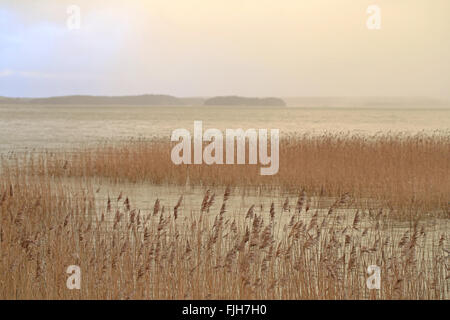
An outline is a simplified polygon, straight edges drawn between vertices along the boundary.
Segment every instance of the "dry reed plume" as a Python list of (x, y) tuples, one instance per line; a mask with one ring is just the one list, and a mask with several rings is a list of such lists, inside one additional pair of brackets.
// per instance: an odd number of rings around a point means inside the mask
[(158, 184), (168, 183), (182, 185), (186, 184), (210, 186), (218, 185), (249, 186), (267, 189), (280, 187), (287, 191), (306, 189), (317, 195), (338, 197), (346, 192), (359, 201), (371, 200), (393, 210), (400, 216), (431, 215), (449, 217), (450, 175), (450, 137), (446, 134), (425, 135), (419, 134), (414, 136), (392, 135), (378, 135), (371, 137), (348, 135), (329, 135), (315, 136), (307, 135), (284, 138), (280, 143), (280, 170), (276, 176), (260, 176), (259, 166), (241, 165), (186, 165), (176, 166), (170, 160), (171, 143), (164, 141), (132, 141), (117, 144), (107, 143), (95, 147), (69, 152), (17, 155), (15, 164), (10, 161), (3, 161), (3, 171), (22, 170), (26, 166), (30, 175), (46, 175), (65, 177), (104, 177), (113, 182), (134, 182), (145, 181)]
[[(30, 177), (22, 172), (2, 172), (0, 183), (0, 299), (88, 299), (366, 299), (449, 299), (447, 233), (437, 234), (429, 233), (425, 227), (415, 223), (404, 234), (397, 234), (386, 222), (386, 211), (382, 209), (375, 211), (345, 209), (350, 196), (344, 195), (326, 210), (312, 209), (310, 196), (302, 192), (297, 199), (286, 199), (280, 212), (272, 205), (267, 211), (251, 206), (246, 215), (237, 215), (226, 210), (231, 191), (228, 187), (222, 199), (207, 191), (198, 210), (184, 210), (183, 197), (171, 205), (156, 201), (153, 209), (146, 212), (133, 208), (132, 201), (121, 193), (117, 198), (110, 198), (101, 210), (96, 209), (94, 193), (88, 185), (81, 190), (69, 187), (58, 180), (46, 175)], [(67, 290), (65, 269), (72, 264), (81, 266), (82, 273), (81, 290)], [(372, 264), (380, 265), (382, 272), (381, 290), (368, 290), (366, 286), (367, 267)], [(221, 203), (220, 212), (209, 212), (214, 201)], [(106, 173), (119, 163), (108, 164), (102, 157)], [(91, 162), (98, 171), (97, 162), (93, 159), (75, 170), (79, 170)], [(149, 148), (146, 144), (135, 144), (129, 150), (140, 147)], [(128, 155), (142, 155), (135, 150)], [(75, 169), (72, 162), (67, 168)]]

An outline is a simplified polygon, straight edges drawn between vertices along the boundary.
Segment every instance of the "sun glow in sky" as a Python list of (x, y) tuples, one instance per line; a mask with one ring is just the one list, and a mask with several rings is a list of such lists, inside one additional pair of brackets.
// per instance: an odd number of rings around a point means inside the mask
[[(48, 96), (72, 94), (119, 95), (128, 94), (163, 93), (181, 96), (204, 96), (233, 94), (258, 96), (428, 96), (450, 99), (450, 0), (340, 0), (285, 0), (281, 1), (257, 0), (130, 0), (126, 1), (108, 0), (0, 0), (0, 96)], [(377, 4), (381, 9), (381, 30), (369, 30), (366, 26), (368, 5)], [(68, 30), (68, 5), (77, 5), (81, 10), (81, 23), (79, 30)]]

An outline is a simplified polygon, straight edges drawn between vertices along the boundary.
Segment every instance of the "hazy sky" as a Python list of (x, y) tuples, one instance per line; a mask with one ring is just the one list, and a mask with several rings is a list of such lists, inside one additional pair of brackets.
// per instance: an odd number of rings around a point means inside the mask
[[(428, 96), (450, 99), (450, 0), (184, 0), (0, 0), (0, 96), (47, 96), (73, 94), (117, 95), (128, 94), (163, 93), (181, 96), (203, 96), (235, 94), (253, 96)], [(381, 8), (381, 30), (369, 30), (366, 25), (368, 6), (374, 4)], [(79, 30), (69, 30), (67, 9), (68, 5), (78, 5), (81, 10), (81, 24)]]

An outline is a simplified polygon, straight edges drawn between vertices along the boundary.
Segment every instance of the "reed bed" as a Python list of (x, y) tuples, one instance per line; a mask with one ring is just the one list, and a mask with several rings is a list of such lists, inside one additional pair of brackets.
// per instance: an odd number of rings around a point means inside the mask
[(242, 187), (255, 187), (264, 189), (279, 188), (288, 191), (305, 189), (316, 195), (338, 197), (345, 193), (362, 201), (372, 200), (391, 210), (399, 217), (423, 216), (425, 215), (450, 217), (449, 205), (450, 197), (450, 135), (443, 133), (437, 133), (432, 135), (418, 134), (413, 136), (397, 134), (381, 134), (369, 137), (345, 134), (303, 135), (282, 138), (280, 142), (280, 168), (278, 174), (271, 176), (261, 176), (259, 172), (260, 165), (174, 165), (169, 158), (173, 143), (159, 140), (133, 140), (122, 143), (103, 143), (93, 147), (63, 152), (16, 155), (15, 162), (3, 161), (2, 169), (9, 172), (26, 169), (30, 175), (48, 175), (56, 177), (103, 177), (115, 183), (128, 182), (149, 182), (157, 184), (167, 184), (207, 186), (230, 185)]
[[(0, 183), (0, 299), (449, 299), (449, 287), (447, 231), (440, 234), (429, 232), (425, 226), (415, 222), (403, 234), (398, 234), (387, 222), (388, 212), (383, 208), (376, 210), (356, 210), (349, 208), (350, 194), (342, 195), (326, 210), (315, 209), (308, 194), (300, 191), (298, 199), (286, 199), (281, 211), (272, 206), (265, 211), (252, 205), (244, 215), (237, 215), (227, 210), (231, 189), (227, 188), (223, 195), (215, 195), (208, 191), (197, 209), (185, 209), (182, 196), (177, 203), (167, 204), (157, 200), (152, 210), (145, 212), (133, 207), (132, 200), (121, 194), (108, 200), (100, 210), (95, 207), (95, 193), (87, 182), (83, 189), (73, 188), (50, 175), (28, 176), (25, 171), (2, 171)], [(381, 268), (381, 290), (369, 290), (366, 285), (367, 267), (374, 264)], [(81, 269), (81, 290), (68, 290), (66, 286), (68, 265), (78, 265)], [(83, 153), (83, 165), (79, 167), (66, 166), (75, 174), (82, 168), (90, 172), (84, 165), (98, 163), (94, 159), (87, 161), (90, 153)], [(148, 151), (147, 143), (128, 146), (130, 158), (142, 154), (132, 149), (141, 147)], [(114, 168), (120, 169), (119, 163), (109, 164), (103, 159), (105, 174)], [(221, 203), (220, 212), (211, 212), (214, 202)]]

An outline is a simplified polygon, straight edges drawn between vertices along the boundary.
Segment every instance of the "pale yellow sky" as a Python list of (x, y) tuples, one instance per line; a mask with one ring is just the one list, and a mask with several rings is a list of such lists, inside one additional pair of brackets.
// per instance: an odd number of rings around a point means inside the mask
[[(203, 96), (233, 94), (265, 96), (424, 96), (450, 98), (450, 0), (283, 0), (279, 1), (259, 0), (127, 0), (61, 0), (0, 0), (0, 95), (19, 96), (37, 96), (71, 94), (120, 94), (165, 93), (184, 96)], [(366, 26), (368, 6), (374, 4), (381, 8), (381, 30), (369, 30)], [(66, 23), (68, 17), (67, 6), (72, 4), (81, 7), (81, 24), (79, 30), (68, 30)]]

